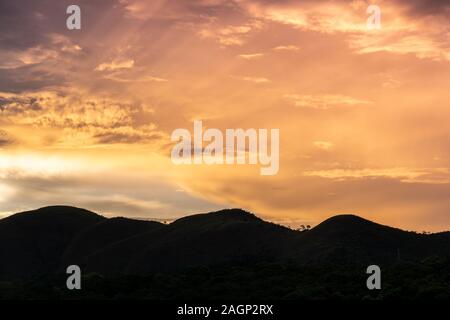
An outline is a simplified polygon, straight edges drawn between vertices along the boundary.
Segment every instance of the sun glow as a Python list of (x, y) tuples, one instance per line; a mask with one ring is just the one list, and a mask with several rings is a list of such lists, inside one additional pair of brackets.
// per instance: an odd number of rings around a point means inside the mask
[(7, 176), (11, 173), (13, 173), (25, 176), (48, 176), (73, 172), (78, 169), (81, 169), (81, 164), (71, 160), (66, 160), (60, 157), (52, 156), (47, 156), (36, 154), (29, 154), (25, 155), (2, 155), (0, 158), (0, 178), (3, 178)]
[[(2, 184), (0, 184), (0, 203), (3, 202), (7, 201), (7, 199), (13, 195), (14, 191), (12, 188), (6, 185)], [(0, 211), (0, 217), (2, 217), (2, 213)], [(7, 214), (6, 212), (5, 215)]]

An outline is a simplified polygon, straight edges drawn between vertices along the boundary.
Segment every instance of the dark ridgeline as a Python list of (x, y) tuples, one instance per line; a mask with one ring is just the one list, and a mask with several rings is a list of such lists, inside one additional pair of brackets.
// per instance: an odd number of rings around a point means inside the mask
[[(92, 289), (99, 298), (116, 297), (121, 294), (130, 297), (140, 291), (139, 298), (166, 298), (198, 295), (199, 298), (229, 297), (294, 298), (361, 298), (369, 292), (365, 288), (365, 268), (371, 264), (381, 265), (385, 283), (389, 289), (391, 280), (393, 296), (405, 295), (412, 298), (422, 295), (450, 298), (449, 280), (446, 286), (440, 283), (450, 279), (450, 233), (418, 234), (380, 225), (352, 215), (341, 215), (330, 218), (309, 231), (300, 232), (264, 221), (245, 211), (234, 209), (185, 217), (168, 224), (122, 218), (106, 218), (89, 211), (72, 207), (56, 206), (17, 214), (0, 220), (0, 289), (7, 287), (5, 295), (34, 297), (40, 290), (29, 293), (23, 283), (34, 283), (44, 287), (49, 297), (66, 297), (63, 288), (49, 293), (42, 281), (64, 288), (65, 267), (72, 264), (80, 265), (87, 283), (97, 283)], [(432, 276), (436, 283), (427, 283), (425, 288), (406, 282), (420, 279), (419, 273)], [(409, 275), (402, 288), (407, 292), (395, 293), (394, 283), (401, 281), (397, 273)], [(201, 280), (205, 287), (195, 290), (194, 279)], [(110, 281), (122, 284), (113, 291)], [(176, 285), (178, 291), (171, 290), (170, 285)], [(77, 295), (86, 294), (86, 289)]]

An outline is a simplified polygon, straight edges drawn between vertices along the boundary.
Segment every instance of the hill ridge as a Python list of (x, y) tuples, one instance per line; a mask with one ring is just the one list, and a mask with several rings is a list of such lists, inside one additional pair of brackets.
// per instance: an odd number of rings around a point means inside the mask
[(379, 224), (353, 214), (343, 214), (330, 217), (308, 231), (300, 232), (266, 221), (247, 211), (240, 209), (227, 209), (183, 217), (169, 224), (121, 217), (107, 218), (87, 210), (68, 206), (51, 206), (24, 212), (0, 220), (0, 278), (9, 276), (26, 277), (49, 274), (61, 273), (68, 264), (78, 264), (84, 271), (105, 274), (144, 274), (150, 272), (167, 272), (199, 266), (249, 264), (264, 261), (288, 261), (295, 264), (337, 263), (364, 264), (373, 261), (381, 263), (395, 263), (399, 251), (405, 260), (416, 261), (432, 255), (450, 254), (450, 233), (422, 235)]

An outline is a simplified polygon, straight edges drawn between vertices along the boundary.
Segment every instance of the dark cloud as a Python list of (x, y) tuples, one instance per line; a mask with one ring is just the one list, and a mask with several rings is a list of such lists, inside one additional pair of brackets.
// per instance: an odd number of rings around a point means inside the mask
[(396, 4), (397, 3), (408, 8), (408, 10), (411, 14), (418, 15), (447, 15), (447, 18), (450, 13), (450, 0), (396, 0)]
[[(66, 10), (69, 5), (74, 4), (74, 1), (36, 0), (31, 1), (27, 0), (0, 0), (0, 28), (2, 31), (0, 35), (0, 48), (5, 49), (14, 49), (21, 50), (39, 45), (45, 45), (51, 41), (50, 34), (55, 33), (63, 33), (75, 36), (80, 35), (66, 29)], [(76, 2), (82, 9), (82, 25), (86, 30), (97, 22), (99, 17), (104, 16), (108, 10), (120, 7), (118, 0), (104, 0), (100, 1), (78, 0)]]
[(48, 24), (48, 20), (40, 18), (39, 12), (51, 7), (49, 1), (14, 1), (2, 0), (0, 3), (0, 28), (2, 31), (0, 34), (0, 47), (4, 50), (10, 49), (17, 50), (21, 50), (35, 46), (46, 42), (46, 31)]
[(0, 129), (0, 148), (3, 147), (8, 146), (14, 143), (13, 139), (9, 136), (7, 132)]
[(43, 106), (40, 103), (42, 100), (36, 97), (31, 97), (15, 95), (5, 95), (0, 93), (0, 112), (4, 121), (7, 117), (14, 116), (24, 114), (27, 112), (41, 112), (45, 111)]
[(41, 70), (37, 70), (35, 66), (24, 66), (19, 68), (9, 69), (0, 69), (0, 91), (7, 92), (18, 93), (26, 91), (41, 90), (61, 84), (66, 81), (66, 77), (61, 74), (56, 74), (49, 71)]
[[(66, 9), (73, 1), (38, 0), (34, 1), (16, 0), (17, 1), (0, 0), (0, 91), (17, 92), (32, 90), (44, 89), (51, 86), (67, 84), (73, 76), (74, 70), (80, 65), (79, 61), (85, 59), (82, 55), (87, 53), (81, 49), (80, 43), (91, 35), (99, 17), (104, 16), (110, 11), (121, 10), (123, 15), (124, 9), (118, 8), (119, 0), (90, 1), (82, 0), (76, 2), (82, 9), (82, 31), (69, 31), (66, 26)], [(115, 20), (114, 15), (110, 23)]]
[(148, 133), (137, 130), (129, 133), (117, 133), (113, 131), (111, 132), (106, 132), (94, 135), (94, 139), (96, 139), (98, 144), (115, 144), (117, 143), (122, 144), (147, 143), (157, 141), (163, 138), (161, 134), (155, 133)]

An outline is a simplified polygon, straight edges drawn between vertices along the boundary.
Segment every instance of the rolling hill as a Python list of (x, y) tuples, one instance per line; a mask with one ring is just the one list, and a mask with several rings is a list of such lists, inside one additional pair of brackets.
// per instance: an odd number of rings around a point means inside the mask
[(385, 226), (351, 215), (341, 215), (330, 218), (309, 231), (300, 232), (265, 221), (252, 214), (239, 209), (232, 209), (184, 217), (166, 225), (156, 222), (118, 218), (108, 219), (89, 211), (72, 207), (55, 206), (16, 214), (0, 220), (0, 278), (28, 278), (43, 275), (63, 273), (66, 267), (71, 264), (80, 265), (83, 271), (105, 274), (145, 274), (155, 272), (171, 272), (205, 266), (250, 265), (256, 263), (273, 261), (300, 265), (329, 264), (343, 263), (348, 264), (374, 263), (392, 264), (399, 260), (418, 261), (430, 256), (450, 254), (450, 233), (422, 235)]

